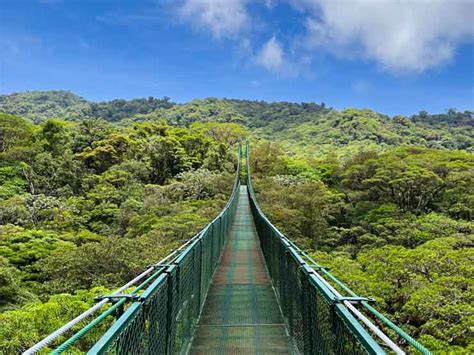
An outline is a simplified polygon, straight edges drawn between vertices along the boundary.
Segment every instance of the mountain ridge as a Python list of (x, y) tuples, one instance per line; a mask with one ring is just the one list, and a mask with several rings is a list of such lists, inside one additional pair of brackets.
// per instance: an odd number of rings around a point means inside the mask
[(419, 145), (431, 148), (458, 149), (472, 150), (472, 143), (474, 139), (474, 111), (457, 112), (454, 108), (439, 114), (430, 114), (425, 111), (409, 116), (388, 116), (369, 109), (347, 108), (339, 111), (328, 107), (323, 103), (266, 102), (261, 100), (223, 99), (214, 98), (196, 99), (186, 103), (173, 103), (169, 97), (157, 98), (152, 97), (127, 100), (122, 99), (100, 102), (89, 101), (69, 91), (34, 91), (0, 96), (0, 112), (24, 117), (35, 123), (40, 123), (52, 117), (70, 121), (77, 121), (85, 119), (102, 119), (114, 123), (125, 121), (143, 121), (164, 120), (171, 125), (188, 127), (195, 122), (214, 122), (237, 123), (251, 130), (254, 135), (262, 138), (278, 140), (295, 149), (303, 150), (312, 145), (311, 154), (315, 154), (315, 147), (320, 152), (330, 151), (332, 146), (376, 145), (380, 146)]

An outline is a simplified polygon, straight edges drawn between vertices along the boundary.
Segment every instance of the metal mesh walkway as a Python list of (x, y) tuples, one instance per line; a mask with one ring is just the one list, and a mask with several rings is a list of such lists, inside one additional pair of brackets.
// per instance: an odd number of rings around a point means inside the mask
[(292, 353), (290, 343), (274, 291), (271, 284), (260, 247), (250, 208), (246, 186), (241, 186), (235, 219), (231, 227), (230, 235), (213, 278), (191, 347), (190, 354), (286, 354)]

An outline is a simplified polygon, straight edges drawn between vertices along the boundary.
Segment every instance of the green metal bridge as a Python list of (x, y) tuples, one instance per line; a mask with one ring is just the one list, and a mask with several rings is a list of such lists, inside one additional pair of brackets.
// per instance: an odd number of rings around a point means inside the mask
[[(235, 181), (231, 197), (222, 212), (206, 227), (184, 245), (113, 293), (99, 298), (94, 306), (26, 351), (25, 354), (43, 353), (134, 354), (356, 354), (414, 353), (431, 354), (428, 350), (372, 307), (373, 299), (358, 296), (281, 233), (264, 215), (257, 203), (250, 178), (248, 143), (244, 152), (240, 147)], [(240, 158), (246, 158), (247, 165), (241, 170)], [(93, 320), (87, 321), (94, 313), (99, 313)]]

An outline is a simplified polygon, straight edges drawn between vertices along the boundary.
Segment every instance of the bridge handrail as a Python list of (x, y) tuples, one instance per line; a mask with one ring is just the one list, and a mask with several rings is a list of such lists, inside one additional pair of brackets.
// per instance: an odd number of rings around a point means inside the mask
[[(212, 270), (214, 269), (223, 246), (225, 232), (230, 226), (229, 220), (234, 214), (240, 186), (240, 174), (241, 146), (239, 143), (238, 150), (238, 155), (236, 172), (231, 195), (222, 211), (205, 227), (193, 237), (177, 248), (157, 263), (149, 267), (143, 272), (111, 294), (105, 296), (96, 304), (25, 351), (23, 354), (35, 354), (46, 346), (81, 322), (95, 313), (110, 302), (114, 301), (114, 297), (121, 297), (118, 301), (114, 303), (76, 333), (67, 339), (52, 352), (54, 354), (60, 354), (66, 350), (95, 327), (109, 316), (120, 310), (126, 303), (133, 301), (139, 298), (139, 303), (143, 302), (143, 296), (161, 280), (160, 277), (168, 273), (170, 268), (176, 267), (178, 260), (192, 250), (196, 243), (201, 242), (205, 236), (211, 235), (213, 239), (219, 238), (217, 248), (213, 248), (215, 244), (213, 240), (211, 247), (212, 253)], [(123, 320), (129, 310), (134, 306), (130, 306), (116, 321), (110, 329), (102, 336), (101, 340), (91, 348), (90, 352), (95, 353), (101, 353), (93, 349), (104, 347), (104, 343), (103, 338), (107, 336), (110, 338), (112, 332), (118, 330), (114, 326)], [(126, 295), (122, 295), (122, 292), (137, 284), (139, 281), (143, 281)], [(137, 297), (137, 292), (144, 290), (143, 295)], [(200, 313), (204, 301), (202, 298), (199, 308)], [(214, 231), (215, 226), (218, 226), (218, 230)], [(207, 289), (202, 296), (207, 295)], [(216, 238), (214, 234), (219, 234)]]
[[(247, 141), (246, 149), (247, 187), (252, 207), (254, 207), (255, 212), (278, 237), (297, 255), (308, 270), (308, 274), (312, 274), (318, 278), (335, 297), (343, 298), (339, 292), (322, 277), (325, 276), (350, 295), (353, 299), (357, 299), (362, 306), (373, 316), (381, 321), (416, 350), (425, 355), (431, 355), (430, 351), (369, 304), (368, 299), (359, 296), (348, 287), (329, 272), (327, 267), (322, 266), (292, 241), (280, 232), (269, 220), (265, 215), (258, 204), (251, 180), (250, 165), (250, 145)], [(367, 318), (362, 314), (348, 301), (341, 302), (348, 308), (367, 326), (376, 334), (381, 338), (384, 343), (397, 353), (404, 352), (379, 329), (373, 324), (369, 325)]]

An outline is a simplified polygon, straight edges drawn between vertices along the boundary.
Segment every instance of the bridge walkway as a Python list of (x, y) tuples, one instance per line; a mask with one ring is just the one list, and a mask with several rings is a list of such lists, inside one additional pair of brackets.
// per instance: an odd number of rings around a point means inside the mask
[(257, 232), (252, 218), (246, 186), (241, 186), (235, 219), (232, 224), (229, 237), (211, 284), (190, 350), (190, 354), (291, 354), (292, 350), (280, 309), (274, 292), (260, 247)]

